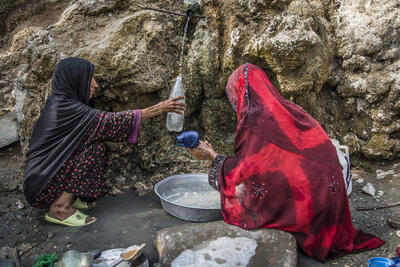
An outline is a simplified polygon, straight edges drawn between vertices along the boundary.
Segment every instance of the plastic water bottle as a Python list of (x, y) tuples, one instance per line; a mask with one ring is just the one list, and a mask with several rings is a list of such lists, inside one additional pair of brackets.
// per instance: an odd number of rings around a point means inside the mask
[[(167, 119), (166, 124), (168, 131), (181, 132), (183, 129), (183, 125), (184, 117), (183, 113), (182, 115), (172, 112), (167, 113)], [(182, 76), (183, 75), (179, 74), (176, 79), (176, 81), (172, 89), (169, 97), (170, 99), (176, 97), (180, 96), (184, 96), (184, 89), (182, 83)], [(179, 102), (185, 103), (184, 98), (183, 100), (179, 100)]]

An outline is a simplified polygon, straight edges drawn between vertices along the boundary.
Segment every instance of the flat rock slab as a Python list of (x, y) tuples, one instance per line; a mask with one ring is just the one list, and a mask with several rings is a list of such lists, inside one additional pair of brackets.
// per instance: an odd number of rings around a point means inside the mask
[(200, 266), (246, 266), (250, 267), (269, 266), (296, 266), (297, 262), (297, 251), (296, 242), (293, 236), (289, 233), (273, 229), (261, 229), (249, 231), (236, 226), (230, 225), (221, 220), (216, 222), (200, 223), (188, 223), (168, 228), (163, 229), (157, 232), (156, 246), (159, 254), (159, 263), (158, 267), (169, 266), (189, 266), (193, 267)]
[(18, 126), (16, 116), (14, 112), (10, 112), (5, 114), (1, 113), (0, 114), (0, 148), (8, 145), (19, 140), (18, 131)]

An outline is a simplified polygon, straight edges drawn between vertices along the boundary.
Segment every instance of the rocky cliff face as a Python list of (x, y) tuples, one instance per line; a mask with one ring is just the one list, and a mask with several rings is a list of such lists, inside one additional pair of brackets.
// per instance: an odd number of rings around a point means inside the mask
[[(301, 0), (233, 0), (221, 1), (202, 0), (201, 12), (206, 18), (194, 18), (190, 21), (184, 56), (183, 75), (187, 106), (185, 121), (185, 130), (197, 130), (221, 152), (231, 153), (236, 122), (234, 113), (225, 95), (225, 84), (231, 72), (244, 62), (251, 62), (262, 67), (283, 96), (301, 106), (319, 120), (330, 136), (350, 147), (353, 158), (362, 158), (392, 160), (399, 157), (400, 148), (399, 121), (400, 103), (400, 4), (394, 0), (373, 1), (369, 0), (335, 0), (331, 1)], [(168, 97), (174, 78), (178, 75), (180, 48), (186, 18), (143, 8), (150, 7), (184, 13), (190, 3), (181, 1), (63, 0), (32, 1), (20, 0), (0, 2), (1, 31), (0, 52), (0, 104), (4, 111), (14, 113), (22, 147), (26, 151), (33, 125), (51, 90), (50, 81), (54, 67), (60, 59), (69, 56), (84, 57), (96, 65), (95, 76), (101, 86), (96, 94), (95, 105), (101, 110), (116, 111), (146, 107)], [(155, 182), (171, 173), (206, 170), (181, 149), (173, 146), (175, 134), (167, 133), (164, 116), (142, 123), (138, 145), (112, 144), (113, 156), (109, 175), (116, 188), (121, 190), (134, 186), (140, 190), (148, 189)]]

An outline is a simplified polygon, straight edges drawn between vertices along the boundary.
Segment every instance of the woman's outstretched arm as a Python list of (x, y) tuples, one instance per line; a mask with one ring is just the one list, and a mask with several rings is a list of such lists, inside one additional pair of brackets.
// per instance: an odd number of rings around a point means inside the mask
[(145, 120), (162, 114), (163, 113), (170, 112), (174, 112), (179, 114), (183, 114), (183, 112), (185, 109), (185, 104), (177, 101), (184, 99), (184, 96), (179, 96), (181, 97), (172, 98), (161, 102), (157, 104), (141, 110), (141, 116), (142, 120)]
[(176, 102), (184, 98), (185, 97), (178, 97), (176, 98), (168, 99), (150, 107), (140, 110), (134, 110), (119, 112), (101, 112), (95, 125), (95, 129), (91, 137), (103, 141), (107, 141), (122, 142), (127, 141), (131, 143), (136, 143), (140, 125), (140, 121), (154, 117), (166, 112), (175, 112), (181, 114), (185, 108), (185, 103)]

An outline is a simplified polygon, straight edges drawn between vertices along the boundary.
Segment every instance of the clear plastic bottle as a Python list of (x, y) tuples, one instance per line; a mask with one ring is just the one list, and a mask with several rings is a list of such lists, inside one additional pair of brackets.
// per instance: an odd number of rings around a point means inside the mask
[[(172, 112), (167, 113), (167, 119), (166, 124), (168, 131), (181, 132), (183, 129), (183, 125), (184, 117), (183, 113), (182, 115)], [(184, 96), (184, 90), (182, 82), (182, 76), (183, 75), (179, 74), (176, 79), (175, 83), (171, 91), (169, 98), (172, 98), (180, 96)], [(185, 103), (185, 102), (184, 98), (183, 100), (179, 100), (179, 102)]]

